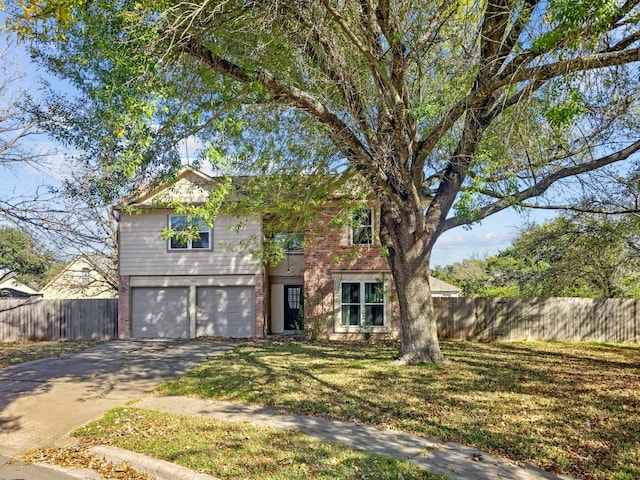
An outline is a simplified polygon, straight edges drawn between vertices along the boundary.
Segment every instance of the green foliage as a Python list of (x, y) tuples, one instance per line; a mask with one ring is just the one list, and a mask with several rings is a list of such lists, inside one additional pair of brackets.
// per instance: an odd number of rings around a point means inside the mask
[(631, 217), (592, 216), (561, 217), (551, 223), (527, 228), (514, 243), (513, 248), (498, 255), (497, 261), (509, 259), (519, 262), (520, 269), (501, 269), (499, 265), (493, 265), (494, 271), (508, 275), (512, 273), (522, 296), (576, 296), (605, 298), (633, 296), (633, 292), (623, 286), (631, 279), (640, 280), (640, 263), (634, 252), (640, 244), (636, 221)]
[(640, 272), (640, 224), (635, 216), (576, 215), (572, 216), (562, 216), (551, 222), (539, 225), (531, 225), (524, 228), (511, 246), (494, 256), (483, 259), (465, 260), (450, 266), (433, 269), (433, 275), (460, 287), (467, 295), (495, 297), (562, 297), (639, 298)]
[(546, 15), (546, 19), (552, 28), (548, 31), (536, 38), (532, 45), (532, 51), (546, 51), (557, 48), (563, 42), (577, 49), (586, 43), (595, 42), (598, 37), (608, 31), (619, 13), (627, 8), (615, 0), (551, 0)]
[(470, 259), (465, 259), (452, 265), (441, 267), (436, 267), (430, 270), (430, 274), (434, 277), (461, 288), (466, 296), (485, 296), (490, 282), (490, 276), (486, 270), (486, 262), (479, 258), (474, 258)]
[[(339, 192), (338, 185), (357, 172), (372, 197), (384, 206), (378, 234), (396, 270), (428, 268), (431, 247), (443, 231), (474, 223), (500, 210), (555, 203), (544, 197), (554, 186), (580, 172), (580, 185), (589, 185), (583, 177), (613, 161), (624, 162), (637, 150), (640, 127), (637, 72), (639, 4), (614, 0), (487, 1), (421, 2), (402, 0), (372, 4), (353, 0), (324, 2), (228, 0), (223, 2), (83, 1), (38, 0), (29, 7), (19, 3), (7, 18), (31, 41), (34, 57), (81, 92), (76, 99), (67, 102), (52, 94), (47, 104), (33, 110), (44, 129), (81, 152), (87, 165), (95, 166), (107, 191), (137, 186), (151, 178), (171, 177), (182, 164), (181, 146), (187, 140), (197, 140), (199, 161), (212, 165), (217, 175), (257, 177), (243, 188), (237, 214), (262, 212), (276, 226), (266, 234), (303, 231), (324, 202), (335, 200), (336, 193), (359, 194), (360, 190)], [(280, 252), (259, 246), (265, 258), (279, 258)], [(418, 315), (402, 324), (433, 322)], [(426, 352), (426, 348), (414, 346), (402, 350)], [(400, 306), (404, 316), (413, 310)]]
[(46, 272), (55, 262), (54, 255), (42, 244), (35, 239), (26, 231), (8, 227), (0, 227), (0, 271), (12, 271), (16, 273), (20, 281), (38, 286), (43, 286)]
[(573, 124), (576, 118), (587, 110), (584, 104), (584, 100), (580, 94), (575, 88), (569, 92), (569, 97), (566, 102), (554, 106), (543, 113), (544, 116), (552, 126), (558, 128), (567, 127)]

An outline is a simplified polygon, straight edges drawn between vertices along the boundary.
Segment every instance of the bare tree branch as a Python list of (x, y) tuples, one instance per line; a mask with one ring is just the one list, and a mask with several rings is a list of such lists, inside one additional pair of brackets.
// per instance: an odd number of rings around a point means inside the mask
[[(589, 162), (563, 168), (543, 178), (534, 185), (522, 191), (507, 198), (503, 198), (493, 203), (482, 208), (479, 213), (478, 219), (482, 219), (500, 211), (515, 205), (523, 204), (526, 200), (540, 196), (546, 192), (553, 184), (560, 180), (593, 171), (626, 159), (640, 150), (640, 141), (638, 141), (619, 151), (594, 160)], [(469, 219), (452, 217), (446, 220), (444, 223), (443, 231), (462, 225), (469, 223)], [(544, 208), (553, 208), (551, 205)]]

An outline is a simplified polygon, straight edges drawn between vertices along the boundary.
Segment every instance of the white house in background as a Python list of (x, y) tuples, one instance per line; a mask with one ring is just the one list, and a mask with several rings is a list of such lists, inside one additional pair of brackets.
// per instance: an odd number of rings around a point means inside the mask
[(18, 298), (41, 297), (42, 293), (19, 281), (15, 272), (9, 272), (0, 277), (0, 298)]
[(42, 289), (45, 299), (67, 299), (116, 298), (118, 293), (117, 270), (111, 259), (103, 255), (91, 255), (84, 253), (75, 258), (50, 282)]
[(429, 280), (430, 287), (433, 297), (458, 297), (462, 296), (462, 289), (459, 288), (441, 280), (431, 276), (430, 275)]

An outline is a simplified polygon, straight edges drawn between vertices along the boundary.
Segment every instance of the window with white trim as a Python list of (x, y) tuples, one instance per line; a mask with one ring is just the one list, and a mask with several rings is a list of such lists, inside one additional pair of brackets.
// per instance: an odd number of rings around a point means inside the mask
[(180, 215), (169, 215), (169, 227), (172, 234), (169, 243), (169, 249), (209, 249), (211, 245), (211, 229), (201, 216)]
[(352, 216), (351, 223), (351, 245), (369, 245), (373, 244), (374, 234), (374, 219), (373, 210), (369, 208), (366, 208), (359, 210)]
[(385, 326), (384, 309), (384, 283), (379, 281), (373, 282), (363, 282), (341, 282), (341, 325), (346, 327), (353, 326), (365, 327), (374, 326)]

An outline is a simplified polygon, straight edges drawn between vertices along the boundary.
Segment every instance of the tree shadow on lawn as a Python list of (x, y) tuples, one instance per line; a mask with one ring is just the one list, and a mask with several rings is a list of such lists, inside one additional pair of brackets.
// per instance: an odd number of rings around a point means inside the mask
[[(345, 420), (357, 420), (379, 426), (392, 425), (402, 429), (486, 448), (519, 460), (533, 461), (543, 468), (588, 476), (602, 468), (616, 470), (618, 459), (636, 456), (640, 408), (638, 370), (630, 363), (595, 357), (580, 351), (580, 346), (570, 345), (555, 352), (529, 344), (455, 344), (444, 345), (456, 362), (447, 368), (430, 365), (396, 369), (391, 366), (372, 371), (358, 361), (367, 360), (367, 347), (353, 348), (360, 354), (355, 359), (351, 350), (334, 350), (317, 362), (317, 352), (307, 352), (316, 356), (313, 363), (295, 366), (285, 372), (291, 379), (290, 388), (294, 391), (304, 388), (314, 393), (312, 400), (303, 396), (289, 405), (295, 409)], [(336, 368), (336, 361), (352, 361), (361, 367), (353, 370), (355, 381), (347, 384), (327, 381), (325, 376)], [(380, 385), (387, 386), (394, 375), (395, 384), (400, 391), (380, 396)], [(447, 420), (450, 415), (468, 417), (467, 424), (457, 426)], [(263, 398), (270, 406), (287, 408), (279, 398)], [(388, 362), (390, 349), (376, 359)], [(256, 356), (248, 356), (247, 361), (258, 364)], [(500, 416), (506, 416), (508, 421), (502, 426)], [(324, 406), (322, 396), (332, 399)], [(306, 351), (298, 347), (298, 354)]]
[[(339, 409), (326, 408), (328, 404), (310, 399), (305, 393), (312, 392), (314, 397), (325, 396), (332, 399), (331, 404), (343, 405), (348, 412), (352, 409), (377, 410), (376, 403), (355, 391), (345, 389), (341, 383), (333, 383), (322, 376), (331, 376), (336, 370), (336, 361), (348, 362), (354, 359), (347, 351), (333, 350), (327, 354), (325, 349), (319, 350), (311, 346), (307, 347), (298, 345), (283, 351), (274, 348), (260, 349), (239, 349), (230, 354), (238, 356), (237, 364), (243, 367), (236, 372), (237, 378), (225, 376), (216, 363), (201, 368), (188, 373), (184, 377), (195, 377), (208, 385), (204, 389), (222, 398), (239, 400), (262, 404), (274, 408), (290, 408), (307, 414), (324, 416), (331, 413), (338, 418), (349, 420), (357, 417), (353, 414), (345, 414), (338, 417)], [(286, 358), (290, 355), (308, 355), (310, 361), (301, 366), (299, 361), (286, 364)], [(388, 361), (388, 357), (381, 355), (376, 359), (365, 358), (374, 361), (383, 360)], [(275, 357), (279, 358), (277, 365), (267, 359)], [(197, 390), (193, 392), (206, 396), (206, 392)], [(194, 388), (203, 387), (195, 383)]]
[[(406, 382), (406, 394), (422, 400), (424, 404), (439, 410), (451, 409), (451, 414), (467, 418), (467, 423), (448, 432), (455, 441), (471, 441), (477, 446), (498, 452), (502, 450), (512, 458), (522, 456), (545, 468), (590, 478), (595, 472), (625, 470), (635, 472), (627, 478), (635, 478), (640, 472), (640, 451), (637, 440), (640, 435), (640, 378), (638, 369), (625, 362), (618, 362), (569, 351), (554, 352), (542, 351), (534, 345), (470, 345), (455, 345), (449, 358), (455, 358), (453, 367), (443, 373), (442, 384), (431, 391), (424, 383), (425, 376), (417, 368), (412, 374), (412, 380)], [(420, 414), (404, 416), (408, 428), (419, 428), (423, 420)]]
[[(197, 394), (256, 403), (291, 412), (365, 423), (384, 428), (389, 426), (412, 433), (473, 445), (518, 460), (530, 461), (543, 468), (589, 478), (595, 470), (636, 469), (640, 462), (636, 437), (640, 429), (640, 408), (638, 372), (625, 362), (602, 358), (572, 350), (549, 351), (534, 344), (469, 344), (465, 342), (443, 342), (445, 354), (454, 362), (447, 367), (428, 364), (401, 368), (390, 363), (396, 350), (393, 345), (373, 346), (363, 344), (318, 346), (303, 344), (280, 346), (241, 347), (230, 354), (229, 360), (239, 377), (232, 382), (224, 379), (226, 370), (216, 363), (198, 371)], [(629, 465), (615, 466), (623, 458)]]

